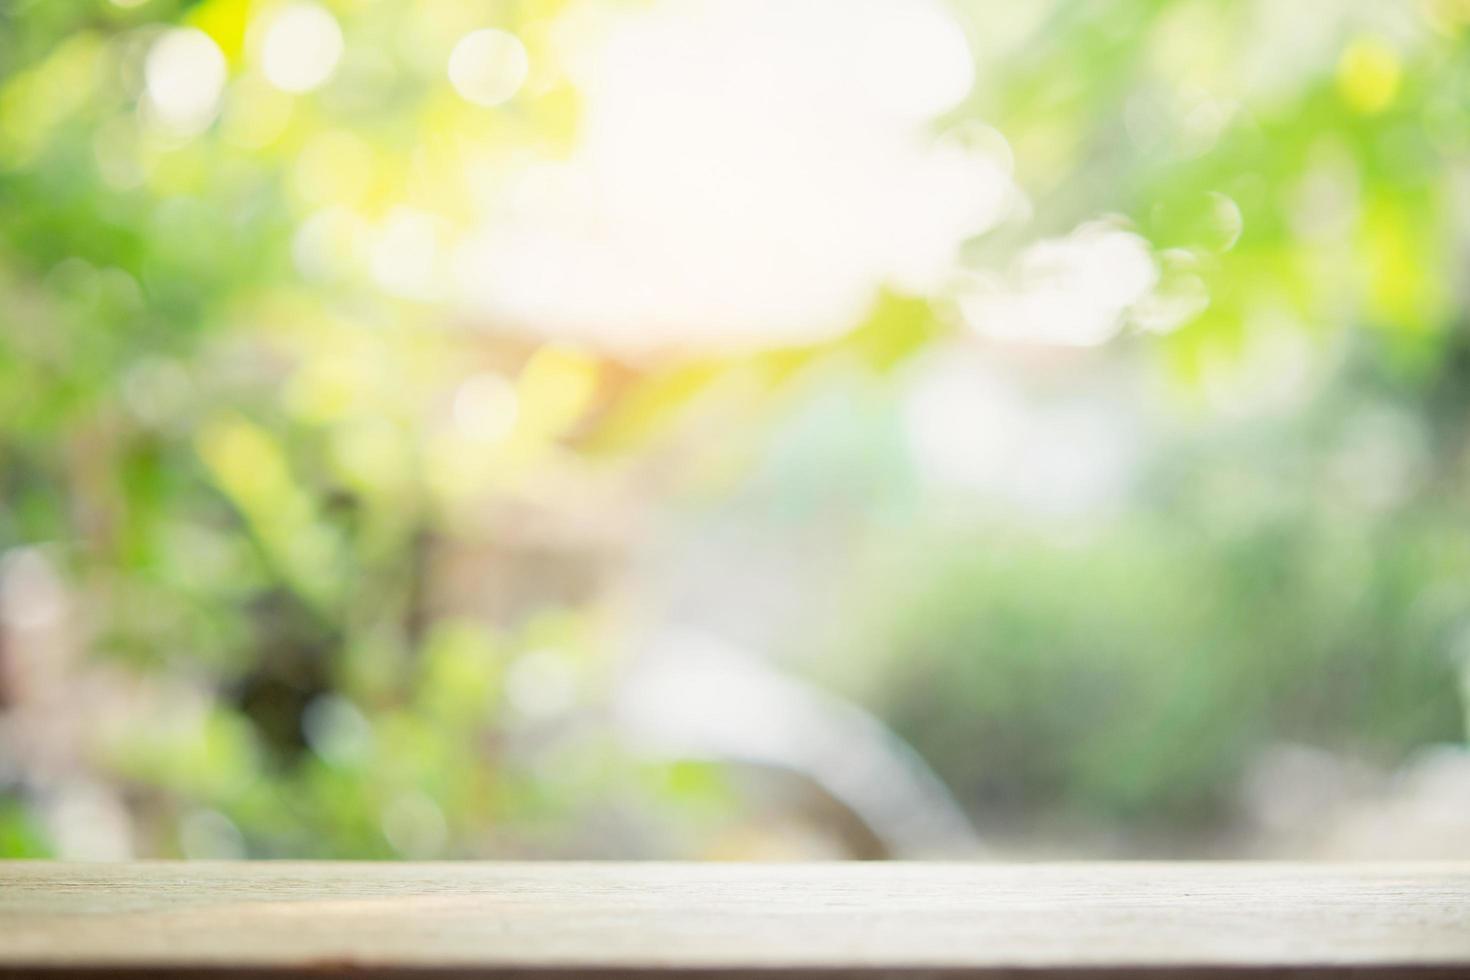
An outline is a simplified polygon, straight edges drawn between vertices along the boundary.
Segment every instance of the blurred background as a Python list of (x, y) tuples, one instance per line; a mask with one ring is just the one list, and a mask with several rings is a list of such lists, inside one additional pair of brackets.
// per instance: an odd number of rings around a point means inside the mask
[(100, 3), (0, 0), (0, 856), (217, 858), (1470, 857), (1470, 4), (1462, 0), (1212, 0), (947, 4), (934, 0), (114, 0)]

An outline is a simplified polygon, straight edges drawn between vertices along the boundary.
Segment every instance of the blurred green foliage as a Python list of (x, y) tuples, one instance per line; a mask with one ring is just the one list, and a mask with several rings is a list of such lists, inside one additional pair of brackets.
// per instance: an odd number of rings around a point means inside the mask
[[(550, 724), (513, 691), (551, 669), (565, 689), (558, 716), (599, 716), (624, 634), (615, 597), (628, 565), (618, 493), (715, 523), (751, 501), (769, 529), (845, 515), (862, 545), (838, 584), (857, 598), (777, 645), (807, 649), (807, 672), (852, 692), (915, 744), (983, 826), (1041, 836), (1100, 826), (1185, 848), (1231, 820), (1231, 790), (1254, 754), (1278, 739), (1325, 744), (1389, 765), (1415, 746), (1464, 737), (1458, 678), (1470, 572), (1465, 486), (1470, 367), (1463, 317), (1470, 95), (1465, 3), (1342, 3), (1305, 35), (1287, 5), (1206, 0), (958, 6), (980, 64), (972, 96), (946, 122), (984, 121), (1006, 136), (1032, 216), (967, 246), (980, 263), (1105, 212), (1123, 214), (1156, 251), (1166, 292), (1209, 297), (1177, 330), (1119, 337), (1097, 363), (1125, 366), (1156, 422), (1127, 507), (1082, 529), (945, 506), (929, 496), (898, 430), (908, 372), (961, 333), (943, 300), (887, 294), (864, 324), (836, 341), (773, 351), (634, 362), (580, 348), (467, 330), (434, 304), (373, 293), (330, 263), (308, 276), (299, 258), (301, 222), (335, 206), (381, 217), (402, 200), (448, 211), (474, 195), (456, 161), (564, 149), (578, 133), (576, 88), (555, 79), (491, 113), (462, 101), (443, 83), (444, 52), (465, 31), (487, 23), (522, 35), (534, 63), (562, 3), (332, 3), (348, 44), (339, 80), (313, 94), (280, 93), (248, 65), (247, 26), (268, 6), (243, 0), (123, 4), (0, 1), (0, 553), (41, 555), (63, 584), (71, 625), (57, 635), (11, 631), (0, 651), (0, 856), (54, 853), (46, 817), (90, 781), (116, 789), (142, 854), (388, 856), (715, 853), (741, 802), (720, 768), (637, 759), (594, 728)], [(220, 118), (186, 140), (153, 133), (137, 107), (147, 46), (170, 24), (202, 29), (223, 52), (231, 77)], [(457, 386), (477, 371), (503, 378), (518, 407), (508, 435), (489, 442), (446, 423)], [(853, 374), (877, 406), (869, 413), (832, 378)], [(833, 424), (812, 420), (822, 396), (837, 399)], [(46, 577), (13, 563), (7, 582)]]

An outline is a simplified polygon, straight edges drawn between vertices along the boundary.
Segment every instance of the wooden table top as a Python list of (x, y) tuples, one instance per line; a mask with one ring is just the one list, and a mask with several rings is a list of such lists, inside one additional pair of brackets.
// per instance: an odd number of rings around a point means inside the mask
[(0, 861), (0, 977), (93, 975), (273, 977), (345, 973), (382, 977), (618, 977), (683, 976), (720, 977), (956, 976), (993, 977), (1470, 977), (1470, 864), (1347, 865), (1214, 864), (1017, 864), (211, 863), (72, 864)]

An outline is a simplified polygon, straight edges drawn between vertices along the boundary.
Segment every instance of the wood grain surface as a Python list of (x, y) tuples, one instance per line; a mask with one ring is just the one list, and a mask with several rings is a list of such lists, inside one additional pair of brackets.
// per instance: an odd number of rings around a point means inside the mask
[(0, 976), (187, 975), (250, 977), (334, 974), (404, 977), (734, 976), (1155, 977), (1293, 976), (1470, 977), (1470, 865), (1077, 864), (1071, 865), (904, 864), (597, 864), (149, 863), (106, 865), (0, 862)]

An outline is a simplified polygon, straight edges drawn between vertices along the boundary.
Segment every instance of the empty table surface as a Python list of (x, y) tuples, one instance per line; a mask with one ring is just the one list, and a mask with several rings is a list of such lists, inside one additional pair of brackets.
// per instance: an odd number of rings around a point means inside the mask
[(835, 977), (848, 975), (1022, 977), (1470, 976), (1470, 864), (1343, 865), (1202, 863), (1044, 864), (845, 863), (841, 864), (387, 863), (179, 863), (75, 864), (0, 861), (0, 976), (191, 975), (269, 977), (347, 973), (380, 977), (757, 976)]

